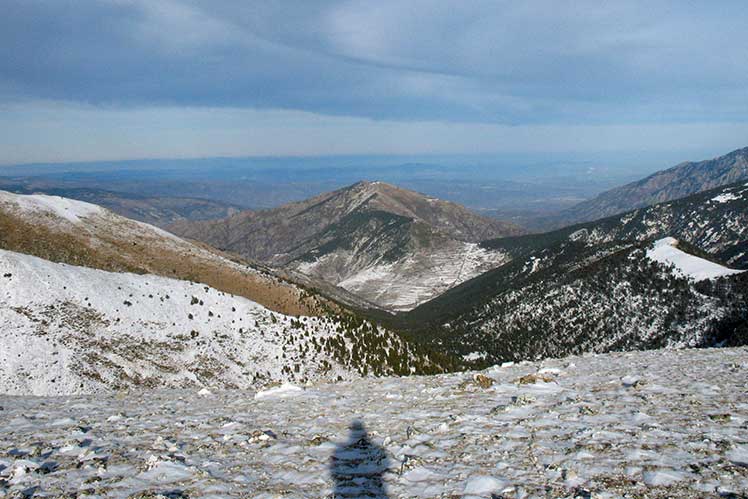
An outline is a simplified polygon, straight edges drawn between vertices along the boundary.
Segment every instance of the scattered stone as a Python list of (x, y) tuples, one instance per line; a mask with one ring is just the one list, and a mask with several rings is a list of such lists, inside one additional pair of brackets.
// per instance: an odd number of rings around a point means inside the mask
[(579, 409), (579, 413), (582, 415), (597, 415), (599, 411), (589, 406), (581, 406)]
[(478, 373), (473, 376), (474, 382), (480, 387), (484, 389), (491, 387), (494, 383), (493, 379), (483, 374)]
[(270, 430), (254, 430), (251, 434), (248, 441), (253, 444), (260, 443), (268, 443), (272, 440), (277, 440), (277, 435)]
[(538, 373), (536, 374), (528, 374), (521, 377), (514, 382), (521, 385), (524, 384), (534, 384), (540, 381), (547, 383), (554, 382), (556, 381), (550, 375)]
[(185, 491), (177, 490), (171, 491), (157, 492), (153, 491), (144, 491), (133, 494), (127, 497), (127, 499), (187, 499), (190, 497)]
[(621, 378), (622, 385), (628, 388), (630, 387), (637, 388), (644, 385), (644, 383), (639, 377), (628, 375)]
[(717, 414), (710, 414), (709, 417), (711, 420), (719, 422), (729, 422), (731, 419), (731, 415), (728, 413), (719, 413)]
[(537, 401), (532, 395), (526, 394), (520, 394), (522, 395), (512, 397), (512, 406), (519, 407), (529, 405)]
[(330, 440), (326, 437), (319, 435), (315, 435), (308, 441), (308, 445), (311, 446), (318, 446), (324, 443), (329, 441)]

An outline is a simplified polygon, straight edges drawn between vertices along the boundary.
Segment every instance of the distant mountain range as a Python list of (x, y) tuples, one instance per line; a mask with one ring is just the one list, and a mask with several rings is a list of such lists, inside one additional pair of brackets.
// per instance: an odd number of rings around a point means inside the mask
[(502, 263), (505, 259), (503, 253), (480, 248), (477, 242), (487, 239), (519, 234), (523, 231), (512, 224), (479, 216), (464, 207), (380, 182), (359, 182), (349, 187), (321, 195), (302, 202), (285, 205), (272, 210), (243, 212), (218, 221), (180, 222), (169, 227), (173, 232), (252, 259), (298, 271), (344, 288), (382, 307), (394, 309), (408, 309), (465, 280)]
[(713, 159), (696, 162), (686, 162), (665, 170), (657, 172), (645, 178), (605, 192), (590, 200), (585, 201), (563, 211), (559, 215), (550, 217), (545, 221), (545, 225), (558, 227), (574, 223), (591, 221), (631, 210), (681, 198), (686, 196), (743, 180), (748, 180), (748, 146)]

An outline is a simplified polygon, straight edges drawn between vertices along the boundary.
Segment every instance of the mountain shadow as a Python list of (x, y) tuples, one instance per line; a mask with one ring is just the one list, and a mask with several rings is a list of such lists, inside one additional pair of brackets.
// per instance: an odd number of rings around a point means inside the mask
[(373, 443), (369, 438), (362, 421), (355, 420), (350, 426), (350, 433), (347, 441), (338, 445), (330, 461), (330, 473), (334, 483), (333, 499), (352, 498), (373, 498), (384, 499), (388, 498), (383, 479), (384, 472), (388, 469), (389, 461), (383, 448)]

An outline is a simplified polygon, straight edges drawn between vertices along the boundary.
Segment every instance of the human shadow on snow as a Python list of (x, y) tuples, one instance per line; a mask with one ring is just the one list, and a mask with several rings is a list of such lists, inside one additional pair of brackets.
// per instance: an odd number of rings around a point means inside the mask
[(330, 473), (334, 484), (333, 499), (354, 498), (388, 498), (382, 476), (389, 466), (389, 460), (383, 448), (371, 442), (362, 421), (354, 420), (349, 427), (349, 436), (347, 441), (337, 446), (330, 461)]

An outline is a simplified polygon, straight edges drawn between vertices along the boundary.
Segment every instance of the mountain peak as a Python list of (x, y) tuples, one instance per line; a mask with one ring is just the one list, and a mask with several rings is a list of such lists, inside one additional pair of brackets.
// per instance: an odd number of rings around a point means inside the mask
[[(343, 202), (349, 204), (345, 214), (367, 211), (382, 211), (428, 224), (446, 232), (460, 240), (478, 242), (488, 238), (487, 233), (500, 234), (496, 237), (521, 234), (522, 230), (510, 223), (480, 216), (463, 206), (458, 204), (384, 182), (363, 180), (337, 191), (335, 199), (329, 198), (330, 202), (338, 204), (342, 200), (337, 196), (342, 196)], [(479, 225), (483, 228), (476, 232), (462, 222)]]
[(398, 192), (407, 192), (418, 195), (422, 195), (414, 191), (407, 190), (385, 182), (379, 181), (362, 180), (346, 188), (342, 189), (342, 191), (355, 191), (376, 192), (382, 194)]
[[(462, 206), (379, 181), (363, 180), (344, 188), (303, 201), (256, 213), (252, 217), (238, 216), (214, 222), (183, 224), (172, 228), (178, 233), (245, 256), (288, 268), (330, 282), (379, 305), (406, 308), (431, 297), (441, 291), (493, 267), (503, 260), (503, 254), (481, 250), (476, 243), (486, 239), (520, 234), (522, 230), (511, 224), (480, 216)], [(403, 282), (396, 292), (393, 283)]]

